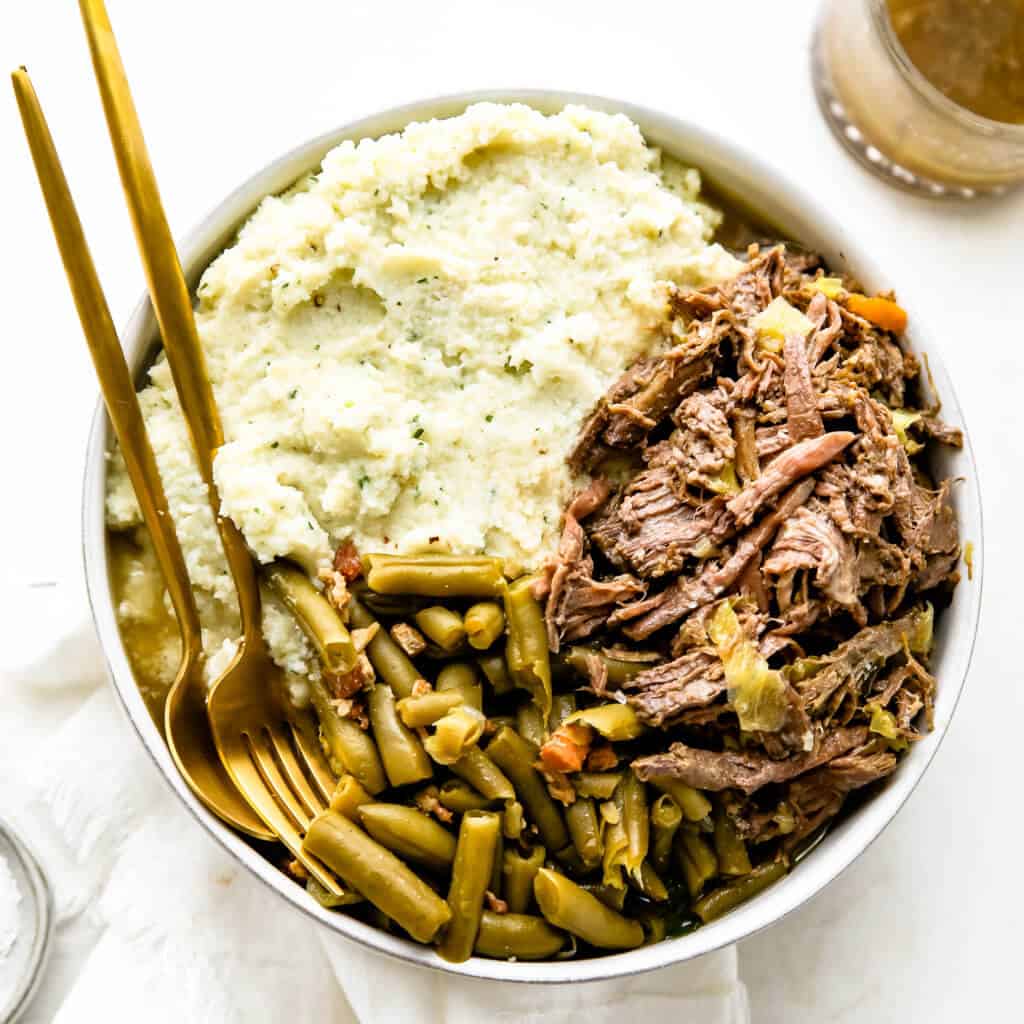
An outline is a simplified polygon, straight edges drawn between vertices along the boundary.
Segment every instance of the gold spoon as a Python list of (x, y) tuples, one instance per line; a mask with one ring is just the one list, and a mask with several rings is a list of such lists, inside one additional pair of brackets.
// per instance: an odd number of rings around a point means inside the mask
[(102, 0), (79, 0), (110, 135), (166, 354), (192, 442), (199, 470), (207, 490), (230, 571), (238, 593), (242, 636), (236, 656), (211, 688), (208, 711), (215, 744), (229, 775), (261, 818), (321, 885), (337, 896), (343, 893), (333, 875), (315, 858), (302, 851), (302, 837), (313, 817), (325, 809), (335, 782), (320, 750), (305, 733), (289, 724), (273, 697), (270, 683), (277, 670), (267, 652), (261, 629), (259, 592), (255, 568), (243, 537), (231, 519), (220, 514), (220, 500), (213, 473), (214, 454), (224, 439), (187, 288), (108, 15)]
[(79, 316), (109, 414), (171, 599), (181, 636), (181, 655), (177, 674), (166, 699), (164, 727), (169, 750), (183, 778), (202, 802), (214, 813), (233, 826), (257, 838), (268, 840), (275, 838), (243, 798), (223, 768), (214, 745), (203, 701), (205, 690), (200, 623), (185, 564), (133, 384), (52, 137), (27, 71), (23, 67), (11, 75), (26, 135)]

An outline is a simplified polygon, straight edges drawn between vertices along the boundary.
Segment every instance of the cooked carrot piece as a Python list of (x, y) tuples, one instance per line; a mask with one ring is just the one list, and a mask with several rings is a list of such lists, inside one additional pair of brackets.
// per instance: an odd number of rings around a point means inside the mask
[(906, 311), (895, 302), (888, 299), (877, 297), (868, 297), (854, 293), (847, 297), (846, 304), (848, 309), (879, 327), (897, 334), (901, 334), (905, 331), (908, 319)]
[(543, 765), (547, 770), (566, 773), (580, 771), (589, 751), (593, 732), (589, 727), (575, 724), (566, 724), (555, 730), (540, 749), (540, 758)]

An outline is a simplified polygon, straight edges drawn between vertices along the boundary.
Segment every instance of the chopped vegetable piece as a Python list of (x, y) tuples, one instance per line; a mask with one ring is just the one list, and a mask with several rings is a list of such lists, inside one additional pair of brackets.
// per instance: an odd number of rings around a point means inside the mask
[(464, 618), (464, 625), (471, 647), (480, 650), (486, 650), (503, 634), (505, 626), (504, 612), (496, 602), (481, 602), (469, 607)]
[(466, 633), (461, 615), (439, 604), (419, 610), (413, 617), (422, 633), (448, 653), (454, 651), (464, 640)]
[(367, 582), (372, 590), (386, 594), (408, 594), (432, 597), (490, 597), (498, 594), (503, 583), (502, 563), (499, 559), (483, 557), (463, 557), (447, 555), (417, 555), (403, 556), (375, 553), (366, 556), (369, 567)]
[(922, 608), (918, 610), (912, 619), (910, 631), (907, 635), (907, 644), (912, 654), (926, 657), (931, 651), (934, 638), (934, 607), (929, 603)]
[(759, 345), (768, 351), (779, 352), (787, 335), (798, 335), (803, 338), (809, 333), (813, 326), (810, 320), (782, 297), (778, 295), (765, 309), (750, 320), (750, 324), (758, 333)]
[(818, 278), (812, 283), (811, 287), (820, 292), (830, 299), (838, 299), (844, 290), (842, 279), (837, 277), (823, 277)]
[(511, 675), (516, 684), (529, 692), (537, 705), (545, 722), (550, 711), (552, 697), (550, 660), (543, 612), (531, 589), (535, 578), (526, 576), (505, 587), (504, 598), (508, 632), (508, 641), (506, 655)]
[(552, 925), (573, 933), (592, 945), (600, 948), (627, 949), (641, 945), (644, 939), (642, 926), (634, 921), (630, 921), (604, 905), (595, 897), (556, 871), (542, 867), (534, 881), (535, 897), (544, 916)]
[(681, 830), (677, 834), (678, 857), (691, 898), (695, 900), (699, 897), (704, 885), (718, 874), (718, 865), (716, 856), (710, 845), (702, 836)]
[(770, 863), (761, 865), (742, 877), (720, 888), (714, 890), (695, 902), (693, 906), (694, 911), (705, 924), (717, 918), (763, 890), (786, 873), (787, 869), (786, 864), (780, 860)]
[(462, 695), (456, 692), (438, 692), (432, 691), (419, 695), (400, 699), (396, 705), (399, 715), (406, 726), (413, 729), (428, 726), (437, 722), (453, 709), (463, 703)]
[(904, 750), (910, 745), (901, 732), (898, 723), (894, 714), (877, 704), (868, 705), (871, 711), (871, 718), (868, 730), (886, 739), (893, 750)]
[(611, 703), (577, 711), (567, 717), (566, 724), (578, 722), (591, 727), (605, 738), (614, 742), (632, 740), (643, 734), (645, 728), (630, 705), (615, 703)]
[(908, 436), (907, 430), (912, 425), (922, 419), (922, 412), (912, 412), (902, 409), (890, 409), (895, 431), (900, 441), (908, 455), (914, 455), (923, 449), (924, 445)]
[(589, 752), (592, 736), (592, 730), (584, 724), (567, 723), (557, 729), (540, 748), (540, 759), (546, 770), (561, 772), (576, 772), (581, 770)]
[(719, 803), (714, 818), (714, 842), (720, 873), (727, 876), (736, 876), (748, 874), (752, 868), (744, 841), (737, 834), (733, 820)]
[(721, 471), (708, 479), (710, 489), (715, 493), (729, 495), (739, 493), (740, 487), (736, 473), (734, 462), (727, 462)]
[(854, 293), (846, 297), (846, 306), (850, 311), (883, 329), (898, 335), (906, 330), (908, 319), (906, 311), (894, 301), (879, 297), (869, 297)]
[(719, 604), (708, 628), (708, 635), (716, 647), (723, 663), (728, 690), (728, 697), (739, 719), (741, 728), (746, 731), (762, 730), (768, 732), (778, 732), (785, 723), (788, 706), (786, 682), (778, 671), (772, 670), (752, 640), (746, 635), (732, 606), (727, 600)]
[(469, 706), (463, 705), (454, 708), (437, 721), (434, 734), (423, 742), (424, 749), (439, 764), (452, 765), (461, 759), (468, 749), (474, 746), (483, 734), (486, 720), (482, 713)]

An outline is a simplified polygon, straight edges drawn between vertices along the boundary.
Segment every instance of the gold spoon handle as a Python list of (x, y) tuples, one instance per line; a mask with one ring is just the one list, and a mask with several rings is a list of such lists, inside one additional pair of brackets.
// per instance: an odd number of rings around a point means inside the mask
[(183, 658), (197, 658), (201, 652), (200, 622), (182, 553), (132, 381), (54, 142), (27, 71), (23, 67), (11, 75), (25, 132), (71, 290), (100, 384), (105, 403), (170, 596), (182, 635)]
[(247, 640), (259, 635), (259, 596), (251, 557), (241, 534), (229, 518), (220, 514), (220, 501), (213, 474), (213, 457), (223, 440), (222, 429), (206, 367), (205, 356), (199, 340), (190, 299), (109, 18), (102, 0), (80, 0), (80, 7), (111, 138), (150, 293), (182, 411), (189, 428), (200, 473), (206, 485), (228, 564), (237, 589), (243, 633)]

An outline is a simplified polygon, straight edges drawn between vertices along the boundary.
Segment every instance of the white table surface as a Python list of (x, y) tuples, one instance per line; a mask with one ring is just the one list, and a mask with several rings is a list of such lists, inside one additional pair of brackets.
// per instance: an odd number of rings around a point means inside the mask
[[(957, 385), (980, 463), (989, 555), (982, 629), (969, 686), (944, 746), (919, 789), (891, 827), (845, 875), (806, 907), (740, 947), (756, 1023), (1016, 1020), (1022, 903), (1016, 865), (1022, 834), (1016, 778), (1024, 689), (1019, 670), (1021, 542), (1024, 345), (1024, 195), (966, 206), (917, 200), (874, 181), (838, 148), (818, 116), (809, 83), (806, 53), (815, 5), (807, 0), (637, 0), (613, 5), (594, 0), (446, 0), (432, 4), (402, 0), (176, 0), (172, 3), (108, 0), (173, 227), (182, 233), (239, 181), (286, 148), (358, 115), (424, 96), (481, 87), (556, 87), (622, 97), (713, 126), (813, 189), (885, 257), (894, 285), (910, 308), (930, 306), (946, 328), (936, 342)], [(79, 477), (82, 450), (97, 391), (11, 100), (0, 101), (0, 291), (4, 304), (0, 414), (5, 479), (0, 506), (4, 585), (77, 572)], [(0, 11), (0, 68), (29, 65), (61, 150), (116, 320), (123, 323), (143, 286), (75, 5), (65, 0), (4, 1)]]

